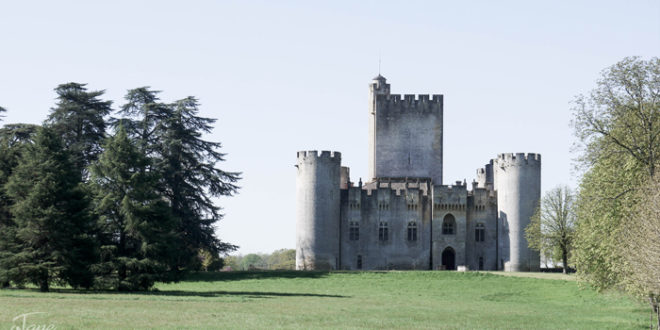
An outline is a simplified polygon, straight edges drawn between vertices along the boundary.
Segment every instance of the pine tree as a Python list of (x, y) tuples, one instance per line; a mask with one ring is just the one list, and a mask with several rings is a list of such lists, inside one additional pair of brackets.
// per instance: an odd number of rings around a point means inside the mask
[(116, 135), (107, 141), (98, 161), (91, 166), (91, 188), (94, 194), (95, 213), (99, 216), (101, 251), (101, 262), (94, 266), (94, 270), (99, 276), (101, 286), (121, 290), (145, 290), (151, 287), (155, 281), (167, 281), (175, 270), (172, 266), (176, 248), (173, 244), (176, 240), (175, 225), (170, 214), (169, 205), (156, 193), (156, 187), (159, 177), (148, 169), (150, 161), (129, 139), (124, 129), (121, 125)]
[(9, 210), (13, 204), (5, 192), (4, 188), (10, 176), (18, 164), (21, 155), (27, 144), (33, 143), (34, 135), (37, 129), (37, 125), (23, 124), (14, 124), (12, 125), (6, 125), (0, 129), (0, 286), (5, 287), (10, 286), (10, 279), (9, 270), (13, 268), (10, 264), (10, 256), (17, 252), (18, 246), (18, 242), (16, 239), (16, 224)]
[(88, 165), (98, 157), (102, 150), (101, 146), (105, 137), (106, 123), (104, 118), (111, 113), (111, 101), (102, 101), (99, 97), (103, 95), (105, 91), (87, 91), (84, 84), (71, 82), (59, 85), (55, 90), (58, 95), (58, 102), (49, 115), (46, 124), (52, 127), (62, 138), (65, 146), (73, 154), (73, 162), (84, 178)]
[(224, 160), (225, 154), (219, 152), (220, 143), (202, 140), (202, 134), (210, 132), (215, 119), (206, 118), (197, 116), (198, 110), (198, 102), (193, 96), (178, 101), (171, 106), (171, 114), (167, 119), (159, 145), (160, 161), (157, 167), (163, 178), (162, 183), (163, 194), (170, 202), (172, 213), (178, 221), (179, 230), (182, 234), (181, 265), (183, 267), (196, 258), (199, 250), (206, 250), (216, 255), (223, 252), (235, 251), (235, 246), (221, 241), (215, 234), (215, 225), (222, 217), (219, 207), (214, 204), (212, 197), (229, 196), (235, 193), (238, 188), (234, 183), (239, 180), (239, 173), (227, 172), (216, 167), (217, 163)]
[(61, 139), (52, 129), (42, 128), (38, 131), (33, 145), (28, 145), (6, 186), (7, 196), (15, 202), (10, 209), (16, 228), (16, 253), (3, 256), (2, 263), (11, 266), (8, 270), (9, 278), (18, 285), (26, 281), (39, 285), (41, 291), (48, 291), (50, 284), (54, 281), (66, 282), (75, 287), (91, 287), (92, 277), (87, 266), (93, 259), (94, 241), (88, 234), (92, 232), (88, 209), (88, 202), (79, 184), (79, 175), (70, 160), (70, 156), (62, 147)]
[(158, 97), (159, 91), (153, 91), (146, 87), (140, 87), (128, 91), (125, 97), (126, 102), (119, 112), (122, 118), (111, 120), (116, 129), (121, 123), (129, 137), (138, 141), (138, 147), (143, 153), (149, 157), (154, 157), (157, 153), (157, 149), (164, 131), (164, 125), (172, 113), (171, 108), (168, 104), (162, 103)]
[(179, 268), (187, 268), (196, 262), (198, 250), (207, 250), (215, 254), (235, 250), (236, 246), (220, 241), (215, 232), (215, 224), (223, 217), (218, 206), (214, 205), (212, 198), (220, 196), (230, 196), (236, 192), (238, 188), (234, 183), (239, 180), (239, 173), (227, 172), (217, 168), (216, 164), (224, 160), (225, 154), (218, 152), (222, 144), (203, 140), (201, 134), (210, 132), (215, 119), (197, 117), (198, 103), (195, 98), (189, 97), (170, 104), (162, 103), (157, 96), (159, 92), (143, 87), (128, 91), (126, 98), (127, 102), (119, 113), (123, 118), (114, 120), (115, 125), (119, 124), (126, 125), (128, 135), (138, 141), (138, 147), (151, 161), (151, 169), (161, 177), (155, 189), (170, 203), (171, 212), (178, 224), (177, 227), (181, 240), (176, 243), (179, 248)]

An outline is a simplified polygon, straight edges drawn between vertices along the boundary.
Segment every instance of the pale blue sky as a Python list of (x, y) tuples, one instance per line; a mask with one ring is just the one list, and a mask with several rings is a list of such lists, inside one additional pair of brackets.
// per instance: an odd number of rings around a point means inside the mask
[(545, 191), (560, 183), (575, 186), (576, 178), (571, 173), (570, 100), (593, 88), (601, 70), (627, 56), (637, 55), (647, 58), (660, 55), (660, 1), (333, 1), (323, 2), (301, 1), (80, 1), (0, 1), (0, 105), (9, 109), (5, 122), (41, 123), (54, 103), (54, 86), (69, 81), (88, 83), (90, 89), (106, 89), (106, 98), (120, 105), (126, 89), (147, 85), (162, 91), (164, 102), (193, 95), (201, 99), (203, 115), (220, 119), (209, 139), (221, 141), (228, 156), (221, 168), (243, 172), (242, 189), (237, 197), (219, 199), (227, 215), (218, 228), (221, 239), (240, 245), (240, 253), (262, 252), (295, 247), (295, 155), (298, 150), (318, 149), (342, 151), (344, 165), (350, 166), (353, 181), (367, 174), (367, 85), (378, 72), (378, 57), (382, 58), (381, 73), (388, 78), (393, 93), (445, 95), (444, 175), (446, 182), (474, 178), (476, 169), (500, 152), (537, 152), (543, 155), (542, 183)]

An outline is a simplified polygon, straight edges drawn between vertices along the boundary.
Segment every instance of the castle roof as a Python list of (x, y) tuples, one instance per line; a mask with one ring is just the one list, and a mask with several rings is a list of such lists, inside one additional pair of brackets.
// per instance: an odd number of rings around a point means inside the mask
[(374, 78), (373, 79), (373, 80), (386, 81), (386, 78), (379, 74), (378, 75), (378, 76)]

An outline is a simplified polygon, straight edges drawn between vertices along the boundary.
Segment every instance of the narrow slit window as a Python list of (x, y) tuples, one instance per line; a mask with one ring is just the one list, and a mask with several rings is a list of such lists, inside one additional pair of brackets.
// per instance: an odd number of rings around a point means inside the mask
[(407, 231), (407, 235), (408, 241), (417, 241), (417, 226), (416, 222), (412, 221), (408, 223)]

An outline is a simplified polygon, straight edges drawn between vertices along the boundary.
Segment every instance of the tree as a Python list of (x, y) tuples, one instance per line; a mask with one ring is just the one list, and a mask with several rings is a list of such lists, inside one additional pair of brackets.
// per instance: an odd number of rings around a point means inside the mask
[(181, 240), (177, 244), (179, 248), (179, 269), (195, 268), (198, 259), (198, 250), (203, 249), (215, 255), (235, 250), (236, 246), (220, 241), (215, 232), (215, 226), (222, 217), (219, 207), (215, 205), (213, 198), (220, 196), (231, 196), (239, 189), (235, 184), (240, 178), (238, 173), (224, 171), (215, 166), (224, 159), (225, 154), (218, 152), (222, 144), (203, 140), (202, 134), (211, 132), (215, 119), (206, 118), (197, 116), (199, 104), (195, 98), (189, 97), (170, 104), (160, 102), (157, 91), (153, 91), (146, 87), (129, 90), (126, 98), (127, 102), (118, 113), (123, 117), (114, 120), (115, 125), (126, 125), (128, 135), (138, 141), (138, 147), (151, 161), (150, 169), (157, 173), (161, 178), (156, 189), (169, 202), (172, 214), (177, 222)]
[(101, 260), (93, 269), (98, 274), (100, 287), (110, 287), (117, 290), (147, 290), (157, 281), (169, 281), (175, 271), (175, 260), (177, 235), (174, 230), (176, 225), (170, 213), (169, 206), (157, 193), (155, 189), (160, 176), (147, 170), (150, 161), (129, 139), (124, 129), (120, 127), (116, 135), (107, 141), (99, 158), (91, 167), (90, 187), (94, 195), (94, 210), (99, 219), (101, 250)]
[(128, 91), (125, 97), (126, 102), (121, 108), (119, 112), (121, 119), (113, 118), (111, 122), (116, 129), (120, 125), (124, 127), (126, 133), (129, 137), (138, 141), (138, 147), (143, 153), (149, 157), (156, 157), (158, 147), (161, 142), (165, 124), (172, 114), (171, 108), (168, 104), (162, 103), (158, 97), (159, 91), (150, 90), (149, 87), (140, 87)]
[(207, 271), (218, 271), (222, 269), (224, 265), (224, 260), (219, 257), (219, 255), (211, 253), (207, 250), (200, 250), (198, 256), (200, 260), (200, 270)]
[(242, 270), (266, 269), (267, 269), (267, 266), (262, 255), (252, 253), (246, 255), (242, 258), (240, 266)]
[(10, 281), (9, 270), (13, 268), (10, 263), (10, 256), (18, 252), (18, 241), (16, 238), (16, 224), (10, 211), (13, 201), (8, 197), (4, 188), (18, 164), (22, 154), (26, 147), (34, 142), (34, 136), (38, 126), (27, 124), (11, 124), (0, 128), (0, 286), (5, 287), (10, 286)]
[(91, 223), (88, 211), (88, 202), (78, 180), (79, 176), (70, 161), (70, 156), (62, 147), (62, 143), (59, 137), (52, 129), (40, 128), (35, 138), (34, 144), (27, 146), (6, 185), (7, 196), (14, 202), (10, 209), (15, 225), (15, 253), (3, 253), (0, 263), (6, 267), (9, 279), (16, 283), (28, 281), (38, 285), (41, 291), (48, 291), (51, 282), (61, 280), (75, 287), (90, 287), (93, 279), (87, 265), (93, 261), (94, 242), (89, 235)]
[(533, 216), (530, 223), (525, 230), (525, 235), (531, 249), (542, 251), (547, 255), (553, 255), (555, 250), (559, 250), (564, 275), (567, 272), (569, 255), (572, 249), (573, 235), (575, 230), (574, 195), (570, 188), (566, 186), (555, 188), (546, 193), (539, 207)]
[(70, 150), (73, 157), (73, 162), (84, 179), (89, 164), (96, 159), (102, 150), (101, 146), (105, 137), (106, 123), (104, 118), (110, 114), (112, 101), (104, 101), (99, 98), (105, 91), (87, 91), (86, 84), (72, 83), (60, 84), (55, 90), (58, 95), (58, 102), (49, 115), (46, 124), (50, 126), (62, 137), (65, 147)]
[(645, 170), (647, 177), (653, 177), (659, 164), (660, 150), (660, 58), (653, 58), (647, 62), (637, 57), (627, 57), (620, 62), (605, 70), (596, 87), (588, 97), (581, 95), (576, 98), (574, 110), (575, 114), (573, 123), (575, 128), (576, 135), (580, 140), (584, 149), (582, 160), (591, 165), (600, 158), (606, 158), (618, 154), (626, 154)]
[(578, 163), (585, 171), (581, 180), (576, 210), (578, 222), (575, 243), (575, 262), (579, 275), (599, 289), (622, 285), (629, 267), (624, 261), (623, 249), (621, 245), (624, 220), (640, 203), (639, 189), (658, 171), (660, 148), (660, 59), (655, 58), (645, 61), (635, 57), (627, 58), (605, 70), (595, 89), (587, 96), (578, 96), (574, 104), (574, 115), (573, 124), (579, 141), (578, 148), (580, 155)]
[(2, 107), (0, 107), (0, 118), (2, 118), (5, 116), (1, 114), (4, 112), (6, 112), (6, 109)]
[(171, 115), (159, 129), (164, 130), (156, 134), (162, 137), (156, 149), (159, 155), (156, 169), (163, 178), (161, 187), (163, 195), (170, 201), (172, 213), (178, 221), (178, 229), (182, 236), (181, 249), (182, 257), (180, 266), (185, 267), (187, 263), (195, 257), (199, 249), (207, 250), (215, 255), (236, 250), (235, 246), (221, 241), (215, 234), (215, 225), (222, 217), (219, 207), (214, 204), (213, 197), (234, 195), (238, 188), (234, 183), (239, 180), (239, 174), (222, 170), (216, 167), (217, 163), (224, 160), (225, 154), (218, 152), (221, 143), (206, 141), (201, 138), (202, 133), (209, 133), (215, 120), (197, 116), (198, 104), (196, 98), (190, 97), (176, 102), (171, 108)]
[(266, 258), (268, 261), (268, 268), (275, 270), (295, 270), (295, 249), (280, 249), (275, 251)]
[(656, 320), (656, 327), (660, 329), (660, 238), (660, 175), (659, 175), (641, 190), (641, 203), (637, 205), (637, 209), (626, 219), (622, 232), (623, 248), (623, 259), (628, 266), (626, 274), (626, 284), (628, 290), (646, 299), (650, 304)]

